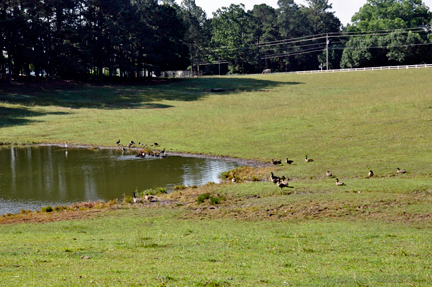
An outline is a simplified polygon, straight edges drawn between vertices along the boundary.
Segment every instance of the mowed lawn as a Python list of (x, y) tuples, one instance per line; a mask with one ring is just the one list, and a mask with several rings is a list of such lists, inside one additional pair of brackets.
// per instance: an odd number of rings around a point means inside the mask
[[(0, 142), (11, 144), (54, 143), (82, 144), (92, 146), (115, 146), (118, 138), (126, 145), (130, 140), (150, 144), (157, 142), (168, 151), (236, 157), (270, 163), (271, 159), (292, 159), (294, 164), (276, 166), (237, 172), (238, 182), (200, 187), (179, 192), (166, 198), (174, 203), (170, 205), (121, 205), (112, 210), (98, 213), (90, 218), (40, 224), (32, 223), (0, 225), (0, 286), (173, 286), (427, 286), (431, 285), (432, 153), (432, 69), (407, 70), (324, 74), (277, 74), (179, 79), (155, 85), (120, 86), (94, 86), (70, 83), (35, 85), (0, 85)], [(271, 172), (289, 177), (289, 187), (283, 190), (267, 180)], [(220, 204), (197, 203), (197, 195), (207, 192), (219, 197)], [(335, 186), (336, 177), (344, 182), (345, 186)], [(211, 88), (224, 88), (225, 92), (211, 92)], [(405, 174), (397, 174), (396, 168), (407, 169)], [(375, 172), (374, 178), (368, 178), (369, 169)], [(305, 155), (315, 161), (306, 164)], [(332, 171), (333, 177), (326, 177), (325, 171)]]

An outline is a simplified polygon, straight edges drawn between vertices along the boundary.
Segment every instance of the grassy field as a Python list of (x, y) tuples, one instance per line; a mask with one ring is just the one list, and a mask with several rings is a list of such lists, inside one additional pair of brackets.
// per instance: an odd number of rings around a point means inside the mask
[[(1, 216), (0, 237), (0, 286), (71, 286), (84, 285), (109, 286), (430, 286), (432, 245), (430, 241), (432, 190), (431, 186), (432, 164), (432, 100), (431, 69), (300, 75), (283, 74), (180, 79), (155, 85), (129, 86), (93, 86), (65, 83), (0, 86), (0, 142), (7, 144), (56, 143), (114, 146), (117, 140), (150, 143), (158, 142), (169, 151), (227, 156), (260, 161), (270, 165), (262, 168), (243, 168), (227, 173), (228, 179), (235, 175), (239, 181), (186, 189), (160, 198), (160, 203), (139, 205), (119, 204), (103, 212), (99, 210), (80, 220), (38, 223), (68, 218), (68, 211)], [(282, 190), (268, 180), (270, 172), (288, 177), (290, 187)], [(272, 166), (270, 159), (294, 159), (293, 165)], [(206, 192), (219, 201), (198, 203), (197, 198)], [(212, 93), (211, 88), (224, 88), (226, 92)], [(335, 186), (336, 177), (345, 182), (344, 186)], [(395, 173), (398, 167), (408, 170), (405, 174)], [(305, 154), (315, 161), (309, 163), (304, 162)], [(372, 178), (366, 177), (371, 168), (376, 175)], [(333, 177), (325, 176), (327, 169), (333, 173)]]

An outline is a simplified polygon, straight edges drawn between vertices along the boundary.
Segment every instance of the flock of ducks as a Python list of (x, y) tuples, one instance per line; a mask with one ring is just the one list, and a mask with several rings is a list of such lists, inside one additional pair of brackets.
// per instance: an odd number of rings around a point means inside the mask
[[(136, 156), (137, 157), (143, 158), (148, 157), (155, 157), (166, 158), (167, 156), (166, 152), (165, 151), (165, 147), (162, 151), (150, 149), (148, 145), (140, 142), (139, 141), (138, 145), (141, 149), (138, 152)], [(133, 192), (133, 196), (132, 201), (134, 203), (144, 203), (145, 201), (149, 202), (153, 202), (158, 201), (156, 197), (152, 195), (146, 195), (143, 197), (137, 197), (137, 196), (136, 192)], [(125, 147), (121, 144), (121, 140), (119, 139), (120, 140), (116, 141), (117, 146), (121, 148), (123, 153), (129, 151), (134, 148), (136, 148), (136, 144), (132, 139)], [(161, 146), (156, 142), (149, 146)]]
[[(276, 176), (271, 171), (270, 180), (272, 182), (278, 185), (281, 189), (281, 190), (285, 187), (289, 187), (288, 184), (288, 179), (284, 176), (280, 177)], [(275, 165), (280, 165), (282, 164), (282, 160), (276, 160), (272, 159), (271, 162)], [(336, 177), (336, 185), (339, 186), (343, 186), (346, 184), (342, 182)], [(399, 166), (396, 170), (397, 173), (406, 173), (406, 169), (400, 169)], [(309, 156), (305, 155), (305, 162), (313, 162), (313, 159), (307, 157)], [(374, 173), (371, 169), (368, 174), (369, 179), (370, 178), (374, 176)], [(290, 165), (295, 161), (292, 160), (288, 160), (290, 159), (286, 158), (286, 163)], [(329, 177), (333, 177), (333, 175), (330, 171), (326, 171), (326, 176)]]
[[(139, 141), (138, 145), (141, 149), (138, 152), (136, 156), (137, 157), (143, 158), (148, 157), (155, 157), (166, 158), (167, 156), (166, 151), (165, 153), (165, 148), (161, 151), (155, 150), (151, 150), (148, 145), (140, 142)], [(120, 144), (121, 140), (119, 139), (116, 143), (122, 150), (123, 153), (129, 151), (133, 148), (136, 148), (136, 144), (132, 139), (125, 147)], [(149, 146), (161, 146), (156, 142)]]

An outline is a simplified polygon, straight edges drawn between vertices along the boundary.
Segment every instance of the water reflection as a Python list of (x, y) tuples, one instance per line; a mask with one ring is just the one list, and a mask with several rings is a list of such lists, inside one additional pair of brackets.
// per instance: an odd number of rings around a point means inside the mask
[(0, 148), (0, 214), (10, 213), (17, 213), (21, 208), (34, 210), (46, 205), (60, 205), (83, 201), (108, 200), (122, 197), (123, 193), (130, 194), (136, 190), (140, 191), (154, 187), (169, 187), (177, 184), (192, 185), (201, 185), (211, 181), (218, 182), (218, 173), (237, 167), (236, 163), (224, 160), (182, 157), (154, 158), (139, 159), (132, 153), (123, 154), (117, 150), (106, 149), (100, 150), (76, 149), (68, 149), (57, 147)]

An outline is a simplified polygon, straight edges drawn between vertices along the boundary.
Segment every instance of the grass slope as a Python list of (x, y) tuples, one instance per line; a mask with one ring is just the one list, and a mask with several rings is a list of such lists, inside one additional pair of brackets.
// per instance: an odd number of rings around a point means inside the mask
[[(117, 140), (151, 143), (158, 142), (169, 151), (211, 154), (258, 160), (269, 163), (271, 159), (293, 158), (294, 164), (261, 168), (241, 168), (226, 174), (229, 180), (235, 173), (238, 182), (190, 188), (160, 198), (162, 203), (139, 206), (123, 204), (113, 211), (89, 213), (90, 218), (41, 224), (12, 224), (0, 226), (0, 286), (38, 286), (42, 284), (61, 286), (93, 285), (114, 286), (431, 286), (431, 246), (430, 240), (431, 212), (431, 148), (432, 100), (431, 69), (411, 70), (328, 74), (293, 75), (283, 74), (204, 78), (169, 81), (159, 85), (137, 86), (89, 86), (73, 84), (17, 85), (0, 85), (0, 142), (17, 144), (40, 142), (114, 146)], [(0, 222), (54, 221), (68, 217), (68, 211), (49, 213), (33, 213), (2, 217)], [(290, 178), (290, 187), (282, 190), (268, 181), (270, 171)], [(198, 203), (197, 198), (206, 192), (219, 199), (217, 204), (206, 201)], [(225, 88), (226, 92), (210, 93), (211, 88)], [(396, 174), (397, 166), (407, 170), (407, 174)], [(310, 164), (303, 161), (306, 154), (315, 160)], [(372, 178), (366, 177), (370, 168), (377, 174)], [(335, 186), (336, 176), (346, 185)], [(324, 175), (328, 169), (335, 175), (330, 178)]]
[(117, 211), (110, 216), (82, 221), (65, 221), (39, 225), (24, 225), (0, 226), (2, 234), (0, 241), (1, 269), (0, 278), (3, 286), (244, 286), (430, 286), (432, 282), (430, 275), (431, 253), (431, 229), (419, 229), (415, 232), (408, 226), (394, 224), (354, 222), (310, 221), (306, 224), (296, 222), (274, 221), (247, 221), (232, 219), (199, 220), (193, 219), (179, 219), (181, 212), (156, 209), (130, 209)]

